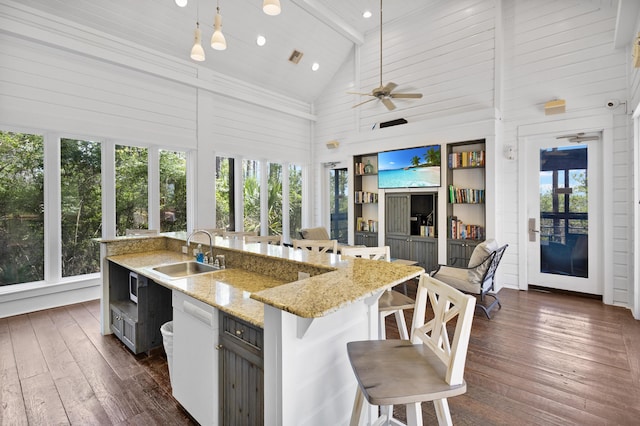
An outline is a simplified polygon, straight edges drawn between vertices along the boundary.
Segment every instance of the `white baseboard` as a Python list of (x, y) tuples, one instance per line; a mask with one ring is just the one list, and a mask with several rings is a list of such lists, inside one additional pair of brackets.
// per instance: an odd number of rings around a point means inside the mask
[(74, 281), (55, 284), (42, 284), (37, 287), (16, 285), (11, 291), (7, 291), (9, 286), (5, 286), (4, 291), (0, 293), (0, 318), (12, 316), (77, 303), (98, 299), (101, 297), (101, 279), (99, 275), (95, 278), (85, 279), (78, 281)]

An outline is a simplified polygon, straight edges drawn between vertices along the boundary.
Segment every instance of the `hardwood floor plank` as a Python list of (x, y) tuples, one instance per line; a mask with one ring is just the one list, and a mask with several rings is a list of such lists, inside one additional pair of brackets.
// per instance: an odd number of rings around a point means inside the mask
[[(87, 381), (90, 385), (97, 399), (112, 423), (120, 423), (142, 412), (135, 401), (136, 395), (131, 394), (120, 377), (116, 374), (79, 325), (60, 318), (66, 316), (71, 317), (66, 310), (56, 310), (54, 317), (54, 322), (68, 323), (60, 329), (60, 334)], [(113, 339), (113, 336), (102, 336), (106, 339)]]
[(87, 310), (83, 304), (74, 304), (66, 307), (67, 311), (82, 329), (86, 335), (96, 348), (102, 355), (106, 361), (121, 379), (126, 379), (142, 372), (142, 368), (135, 360), (127, 350), (123, 351), (124, 345), (121, 345), (119, 340), (110, 338), (105, 338), (111, 336), (103, 336), (100, 332), (100, 322)]
[(38, 375), (32, 376), (21, 379), (22, 389), (26, 409), (28, 425), (70, 425), (62, 402), (60, 398), (52, 378), (49, 371)]
[(6, 426), (23, 425), (28, 425), (26, 410), (23, 397), (22, 389), (17, 371), (15, 367), (7, 367), (0, 370), (0, 425)]
[[(504, 308), (493, 312), (493, 319), (487, 320), (479, 311), (474, 318), (465, 374), (468, 386), (467, 394), (448, 400), (455, 425), (603, 425), (637, 425), (640, 413), (640, 321), (634, 320), (627, 309), (604, 305), (599, 301), (570, 295), (503, 290), (499, 293)], [(0, 320), (1, 424), (25, 424), (33, 416), (35, 424), (51, 411), (53, 421), (89, 424), (99, 420), (101, 424), (141, 425), (196, 424), (172, 397), (165, 355), (161, 349), (135, 356), (114, 336), (100, 336), (98, 324), (99, 301), (93, 301), (37, 313)], [(17, 352), (23, 356), (34, 349), (36, 361), (26, 361), (21, 368), (25, 375), (45, 368), (46, 372), (26, 377), (21, 386), (17, 363)], [(432, 403), (423, 403), (422, 408), (425, 425), (437, 423)], [(395, 321), (388, 317), (387, 336), (397, 336)], [(81, 413), (96, 413), (102, 410), (107, 417), (82, 417)], [(404, 407), (394, 407), (396, 417), (404, 419)], [(415, 295), (415, 284), (409, 284), (409, 295)], [(23, 398), (36, 415), (27, 413)], [(63, 418), (60, 411), (61, 404), (69, 415)], [(405, 316), (410, 324), (412, 311), (408, 311)], [(14, 341), (18, 343), (16, 357), (12, 345)]]
[(20, 315), (8, 318), (9, 331), (11, 334), (13, 348), (18, 374), (21, 380), (48, 372), (48, 369), (32, 327), (27, 315)]
[(99, 323), (100, 319), (100, 299), (84, 302), (82, 304), (92, 315)]
[(40, 311), (29, 315), (32, 324), (44, 356), (69, 419), (72, 424), (83, 425), (97, 425), (110, 423), (109, 418), (97, 399), (90, 385), (87, 381), (60, 334), (57, 327), (52, 320), (47, 311)]
[(27, 425), (27, 418), (20, 381), (18, 375), (8, 323), (7, 319), (0, 319), (0, 425)]

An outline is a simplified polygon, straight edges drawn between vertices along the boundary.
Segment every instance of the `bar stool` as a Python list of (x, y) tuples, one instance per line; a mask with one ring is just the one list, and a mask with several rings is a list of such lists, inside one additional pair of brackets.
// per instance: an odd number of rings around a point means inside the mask
[[(385, 339), (386, 335), (385, 318), (390, 315), (395, 315), (396, 322), (401, 339), (408, 340), (409, 335), (404, 314), (404, 309), (413, 309), (415, 302), (414, 300), (402, 293), (394, 290), (388, 290), (383, 293), (378, 301), (379, 323), (378, 335), (379, 339)], [(390, 261), (390, 246), (383, 246), (381, 247), (342, 247), (341, 254), (344, 257), (367, 258), (373, 260), (381, 260)]]
[[(349, 342), (347, 346), (348, 356), (357, 380), (358, 386), (350, 424), (354, 426), (360, 424), (365, 398), (370, 404), (385, 407), (400, 404), (406, 404), (407, 425), (422, 425), (421, 401), (433, 401), (439, 425), (452, 425), (447, 398), (466, 393), (466, 383), (463, 376), (476, 299), (472, 295), (467, 295), (440, 281), (423, 274), (419, 282), (413, 319), (411, 340), (377, 340)], [(433, 309), (434, 318), (425, 323), (427, 301)], [(446, 324), (456, 318), (454, 332), (450, 336)], [(382, 410), (387, 422), (392, 421), (389, 413)]]

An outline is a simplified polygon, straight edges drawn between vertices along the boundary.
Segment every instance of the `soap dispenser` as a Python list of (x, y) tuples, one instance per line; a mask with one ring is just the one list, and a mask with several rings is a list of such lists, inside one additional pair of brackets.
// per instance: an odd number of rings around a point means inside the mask
[(196, 251), (196, 261), (200, 263), (204, 263), (204, 253), (203, 253), (201, 244), (198, 244), (198, 245), (195, 251)]

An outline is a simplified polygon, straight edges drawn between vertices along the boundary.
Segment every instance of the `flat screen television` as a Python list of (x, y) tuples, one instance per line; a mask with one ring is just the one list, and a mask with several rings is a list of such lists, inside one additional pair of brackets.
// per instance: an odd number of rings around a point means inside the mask
[(437, 187), (441, 186), (441, 145), (430, 145), (419, 147), (409, 148), (380, 152), (378, 154), (378, 187), (382, 189), (399, 188), (420, 188)]

